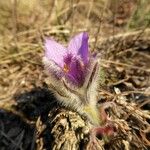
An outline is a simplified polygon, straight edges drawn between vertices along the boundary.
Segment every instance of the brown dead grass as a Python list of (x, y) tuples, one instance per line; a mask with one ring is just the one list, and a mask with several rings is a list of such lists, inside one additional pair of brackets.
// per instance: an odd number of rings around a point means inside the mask
[[(96, 47), (97, 43), (97, 39), (101, 38), (105, 36), (113, 35), (119, 32), (124, 32), (125, 29), (123, 25), (126, 24), (126, 20), (131, 17), (136, 7), (136, 1), (129, 2), (126, 7), (126, 2), (122, 4), (120, 2), (115, 5), (111, 1), (99, 0), (101, 1), (95, 0), (89, 1), (81, 0), (71, 1), (59, 0), (61, 1), (55, 0), (54, 1), (46, 0), (42, 1), (38, 0), (25, 0), (9, 0), (7, 1), (1, 1), (0, 4), (0, 42), (0, 70), (1, 68), (0, 77), (0, 99), (9, 98), (15, 94), (18, 90), (21, 91), (21, 88), (26, 89), (35, 85), (39, 85), (39, 82), (44, 82), (43, 75), (43, 70), (41, 60), (42, 55), (43, 51), (43, 45), (42, 41), (44, 36), (55, 36), (56, 39), (65, 43), (68, 39), (70, 37), (76, 33), (85, 30), (89, 32), (90, 38), (92, 42), (90, 47)], [(115, 16), (115, 24), (119, 22), (118, 15), (122, 16), (122, 27), (118, 27), (113, 24), (113, 20)], [(123, 14), (119, 13), (119, 9), (123, 9)], [(134, 8), (132, 13), (130, 9), (130, 7)], [(123, 8), (119, 5), (125, 6)], [(114, 16), (113, 13), (116, 13)]]
[[(134, 31), (138, 28), (143, 29), (149, 27), (148, 21), (150, 16), (148, 15), (150, 10), (149, 5), (150, 1), (142, 1), (142, 7), (139, 7), (139, 0), (131, 0), (133, 1), (125, 0), (121, 1), (113, 0), (114, 1), (106, 0), (93, 0), (89, 1), (85, 0), (72, 0), (68, 1), (64, 0), (42, 0), (44, 1), (36, 0), (9, 0), (5, 1), (0, 1), (0, 104), (8, 103), (11, 99), (12, 101), (14, 94), (28, 91), (34, 87), (43, 85), (46, 77), (47, 77), (43, 72), (43, 68), (41, 60), (43, 53), (43, 38), (46, 36), (51, 36), (61, 42), (66, 44), (69, 38), (76, 33), (82, 31), (88, 31), (90, 38), (90, 44), (91, 50), (99, 51), (105, 55), (108, 54), (102, 61), (104, 68), (108, 70), (106, 82), (109, 87), (118, 86), (121, 90), (121, 95), (129, 96), (129, 100), (136, 100), (135, 97), (146, 97), (145, 99), (149, 102), (150, 86), (150, 54), (148, 50), (150, 46), (143, 51), (141, 43), (140, 51), (136, 45), (128, 47), (128, 44), (124, 43), (123, 39), (118, 38), (118, 42), (115, 46), (112, 44), (107, 44), (102, 45), (104, 40), (111, 36), (111, 43), (113, 43), (116, 34), (120, 33), (125, 35), (124, 33), (130, 34), (131, 27)], [(114, 93), (106, 88), (101, 91), (101, 94), (109, 99), (113, 99), (116, 95)], [(124, 44), (126, 47), (122, 50)], [(139, 106), (140, 108), (142, 106), (141, 102)], [(123, 43), (123, 45), (119, 45), (119, 43)]]
[[(137, 0), (129, 1), (116, 1), (94, 0), (90, 1), (80, 0), (73, 1), (57, 0), (52, 1), (46, 0), (42, 1), (38, 0), (33, 0), (32, 2), (29, 0), (26, 1), (22, 0), (10, 0), (6, 1), (0, 1), (0, 12), (0, 59), (0, 100), (5, 100), (12, 99), (14, 94), (25, 90), (29, 90), (35, 86), (43, 85), (45, 76), (43, 73), (43, 67), (41, 61), (43, 54), (43, 38), (46, 36), (52, 36), (56, 39), (64, 43), (73, 35), (77, 32), (84, 31), (88, 31), (90, 36), (90, 42), (91, 50), (96, 50), (98, 46), (99, 41), (106, 37), (110, 36), (114, 37), (115, 34), (120, 33), (124, 34), (129, 28), (130, 21), (134, 18), (139, 7)], [(132, 67), (137, 69), (135, 63), (128, 60), (125, 62), (117, 62), (113, 60), (109, 60), (110, 64)], [(139, 58), (143, 55), (147, 58), (149, 58), (149, 55), (145, 54), (141, 54), (138, 52)], [(146, 7), (146, 14), (148, 11), (150, 7)], [(104, 59), (103, 61), (108, 63), (108, 61)], [(107, 46), (103, 49), (108, 49)], [(125, 54), (121, 54), (122, 57)]]

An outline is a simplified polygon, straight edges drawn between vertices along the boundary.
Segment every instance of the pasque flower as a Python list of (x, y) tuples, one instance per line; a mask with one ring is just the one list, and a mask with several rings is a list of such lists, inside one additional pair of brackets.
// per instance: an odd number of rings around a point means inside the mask
[(107, 140), (114, 134), (114, 130), (105, 111), (105, 109), (111, 105), (109, 104), (102, 105), (99, 109), (97, 105), (99, 92), (100, 76), (101, 67), (100, 66), (100, 57), (96, 55), (90, 56), (88, 48), (88, 35), (86, 32), (82, 32), (71, 39), (67, 47), (64, 46), (49, 38), (46, 38), (44, 46), (45, 46), (45, 54), (43, 60), (46, 70), (48, 70), (50, 74), (50, 83), (48, 83), (50, 88), (53, 92), (59, 102), (66, 107), (72, 108), (72, 110), (76, 110), (79, 114), (86, 116), (89, 121), (95, 126), (92, 132), (91, 136), (93, 140), (90, 141), (95, 141), (93, 137), (96, 137), (96, 135), (100, 135)]
[[(54, 72), (55, 75), (60, 78), (60, 77), (64, 76), (70, 81), (74, 84), (78, 85), (82, 85), (84, 81), (86, 72), (87, 70), (87, 66), (89, 62), (88, 40), (88, 35), (86, 32), (82, 32), (71, 39), (69, 43), (67, 48), (53, 40), (48, 38), (45, 41), (45, 55), (44, 59), (47, 64), (49, 66), (48, 68), (50, 72)], [(50, 65), (53, 64), (55, 65)]]

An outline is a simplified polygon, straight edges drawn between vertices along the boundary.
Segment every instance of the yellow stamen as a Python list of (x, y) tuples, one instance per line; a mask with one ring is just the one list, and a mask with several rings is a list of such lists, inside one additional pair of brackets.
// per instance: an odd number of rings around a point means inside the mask
[(63, 72), (64, 71), (66, 73), (70, 72), (69, 71), (69, 66), (66, 64), (64, 64)]

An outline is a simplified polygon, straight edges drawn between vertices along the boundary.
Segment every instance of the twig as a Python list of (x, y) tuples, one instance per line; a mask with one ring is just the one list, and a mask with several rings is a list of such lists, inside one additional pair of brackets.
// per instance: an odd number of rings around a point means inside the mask
[(16, 48), (17, 48), (17, 2), (18, 4), (17, 0), (12, 0), (12, 7), (13, 5), (12, 11), (12, 15), (13, 29), (13, 37)]
[(94, 45), (93, 48), (93, 52), (95, 48), (96, 47), (99, 35), (100, 31), (101, 31), (102, 23), (103, 16), (105, 9), (106, 11), (107, 6), (107, 2), (106, 0), (105, 5), (102, 11), (101, 15), (99, 19), (100, 24), (97, 30), (95, 38), (95, 41), (93, 45)]
[(4, 132), (0, 130), (1, 135), (2, 135), (9, 141), (14, 145), (21, 150), (23, 150), (23, 148), (15, 143), (15, 141), (8, 137)]
[(92, 2), (89, 2), (89, 10), (87, 14), (86, 23), (86, 27), (88, 31), (89, 23), (89, 19), (93, 5), (93, 0), (90, 1)]
[(130, 65), (124, 63), (112, 61), (111, 60), (101, 59), (101, 62), (113, 64), (118, 65), (129, 67), (129, 68), (141, 70), (146, 72), (150, 72), (150, 69), (148, 69), (136, 66)]

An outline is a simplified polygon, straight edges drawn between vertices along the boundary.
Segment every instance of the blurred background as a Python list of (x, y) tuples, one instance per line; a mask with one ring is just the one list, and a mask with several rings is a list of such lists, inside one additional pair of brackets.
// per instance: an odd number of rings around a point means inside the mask
[(43, 72), (43, 68), (41, 58), (43, 55), (43, 38), (46, 36), (51, 36), (60, 42), (66, 44), (69, 38), (79, 32), (84, 31), (88, 31), (90, 38), (90, 44), (91, 50), (95, 50), (98, 44), (98, 40), (106, 37), (113, 36), (119, 33), (124, 33), (135, 30), (148, 28), (150, 21), (150, 0), (1, 0), (0, 3), (0, 99), (5, 100), (10, 99), (15, 93), (30, 89), (36, 86), (40, 86), (43, 84), (45, 76), (42, 72)]
[[(119, 101), (115, 107), (119, 106), (115, 113), (111, 110), (110, 114), (117, 114), (117, 118), (119, 117), (120, 122), (118, 127), (123, 128), (123, 132), (119, 129), (120, 136), (114, 138), (119, 140), (121, 136), (123, 142), (116, 142), (117, 148), (119, 143), (127, 150), (129, 145), (127, 140), (129, 140), (134, 149), (141, 149), (149, 146), (150, 137), (149, 128), (150, 119), (146, 119), (144, 111), (139, 111), (141, 108), (150, 111), (150, 22), (150, 0), (0, 0), (0, 150), (5, 149), (13, 150), (18, 149), (35, 149), (37, 140), (42, 146), (44, 140), (49, 150), (50, 139), (49, 120), (48, 113), (53, 102), (46, 87), (45, 81), (48, 77), (44, 71), (42, 60), (44, 53), (43, 41), (45, 37), (52, 37), (60, 43), (66, 45), (71, 37), (80, 32), (87, 31), (89, 35), (89, 47), (92, 52), (98, 52), (101, 56), (101, 63), (102, 69), (100, 73), (101, 86), (98, 99), (100, 103), (109, 102), (114, 102)], [(45, 130), (46, 125), (39, 121), (42, 115), (43, 120), (48, 123), (47, 129)], [(114, 143), (110, 142), (110, 149), (113, 149)], [(121, 103), (126, 98), (128, 103)], [(44, 133), (39, 135), (39, 131)], [(125, 107), (119, 107), (123, 105)]]

